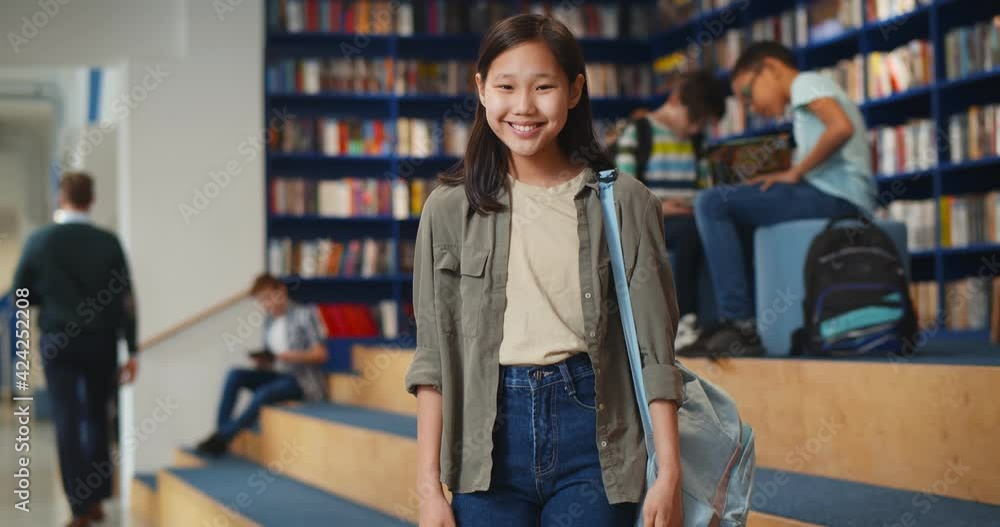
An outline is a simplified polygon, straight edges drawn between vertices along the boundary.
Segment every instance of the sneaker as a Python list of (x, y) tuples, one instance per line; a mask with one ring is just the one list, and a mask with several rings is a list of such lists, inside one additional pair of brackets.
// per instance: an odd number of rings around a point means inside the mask
[(696, 342), (684, 348), (677, 351), (677, 355), (689, 357), (707, 357), (715, 359), (724, 358), (753, 357), (760, 357), (765, 355), (765, 351), (762, 345), (753, 320), (746, 321), (722, 321), (710, 328), (706, 328)]
[(699, 339), (700, 331), (697, 324), (697, 316), (693, 313), (688, 313), (679, 319), (674, 345), (677, 350), (691, 345)]
[(200, 454), (216, 457), (222, 456), (227, 450), (227, 442), (217, 433), (213, 433), (213, 434), (198, 444), (195, 450)]

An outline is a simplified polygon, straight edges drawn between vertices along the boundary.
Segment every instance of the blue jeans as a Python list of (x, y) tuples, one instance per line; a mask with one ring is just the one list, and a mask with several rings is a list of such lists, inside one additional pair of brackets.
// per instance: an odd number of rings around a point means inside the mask
[(859, 214), (859, 209), (849, 201), (825, 193), (808, 183), (795, 184), (776, 184), (762, 192), (760, 185), (739, 185), (715, 187), (700, 192), (695, 201), (695, 216), (712, 279), (720, 318), (735, 320), (747, 319), (754, 316), (754, 306), (745, 272), (746, 259), (739, 235), (741, 227), (755, 228), (784, 222), (804, 219), (827, 218), (850, 214)]
[(634, 524), (638, 506), (634, 503), (609, 504), (604, 488), (597, 446), (594, 372), (587, 354), (580, 353), (557, 365), (502, 367), (502, 387), (499, 395), (497, 425), (494, 431), (493, 467), (490, 488), (486, 491), (453, 495), (452, 507), (458, 527), (496, 526), (553, 527), (585, 526), (602, 527), (630, 526)]
[(45, 376), (50, 396), (61, 479), (74, 516), (84, 516), (94, 505), (112, 497), (112, 477), (117, 463), (111, 457), (112, 423), (109, 405), (117, 401), (117, 371), (116, 348), (118, 338), (113, 331), (105, 334), (80, 334), (65, 341), (61, 347), (59, 337), (44, 333), (40, 339)]
[[(241, 430), (251, 427), (256, 421), (262, 406), (278, 402), (303, 399), (303, 393), (296, 379), (291, 375), (262, 370), (246, 369), (232, 369), (227, 375), (217, 417), (217, 431), (224, 440), (229, 441)], [(245, 410), (233, 420), (232, 416), (238, 393), (241, 388), (247, 388), (254, 392), (251, 402)]]

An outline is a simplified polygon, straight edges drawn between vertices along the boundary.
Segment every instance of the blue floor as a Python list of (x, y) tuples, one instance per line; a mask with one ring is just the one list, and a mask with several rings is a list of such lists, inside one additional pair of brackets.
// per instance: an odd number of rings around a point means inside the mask
[(410, 524), (326, 492), (278, 475), (263, 467), (233, 456), (227, 456), (201, 468), (171, 468), (169, 472), (219, 503), (264, 527), (338, 525), (382, 527), (410, 526)]
[(786, 518), (822, 525), (851, 527), (1000, 527), (1000, 507), (962, 500), (847, 481), (758, 468), (755, 479), (755, 490), (752, 502), (754, 510)]

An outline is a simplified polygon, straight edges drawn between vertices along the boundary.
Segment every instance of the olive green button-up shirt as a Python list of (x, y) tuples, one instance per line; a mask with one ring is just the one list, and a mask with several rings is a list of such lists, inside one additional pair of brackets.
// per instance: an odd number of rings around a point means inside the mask
[[(496, 197), (508, 208), (495, 214), (481, 215), (471, 211), (463, 187), (440, 186), (429, 195), (421, 215), (415, 247), (413, 297), (417, 327), (417, 349), (405, 379), (406, 389), (413, 394), (420, 385), (430, 385), (442, 393), (441, 481), (454, 493), (488, 490), (492, 471), (493, 431), (496, 424), (500, 366), (497, 355), (503, 336), (510, 230), (510, 196), (504, 189)], [(604, 486), (610, 503), (639, 502), (645, 481), (646, 450), (640, 416), (634, 393), (605, 236), (596, 175), (592, 170), (575, 198), (578, 222), (580, 287), (588, 354), (595, 369), (597, 437)], [(614, 189), (628, 282), (635, 315), (644, 381), (649, 401), (663, 399), (682, 402), (683, 382), (675, 364), (673, 345), (678, 316), (672, 275), (667, 258), (660, 201), (635, 178), (619, 177)]]

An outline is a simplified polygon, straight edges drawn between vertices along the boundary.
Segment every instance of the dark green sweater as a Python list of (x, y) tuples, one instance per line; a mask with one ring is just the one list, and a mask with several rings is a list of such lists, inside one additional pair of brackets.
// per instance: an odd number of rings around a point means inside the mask
[(129, 271), (123, 250), (115, 234), (86, 223), (67, 223), (44, 226), (32, 234), (27, 241), (15, 274), (12, 293), (18, 298), (17, 289), (28, 289), (30, 305), (40, 307), (39, 325), (44, 333), (95, 333), (111, 331), (126, 339), (130, 355), (137, 351), (135, 303)]

